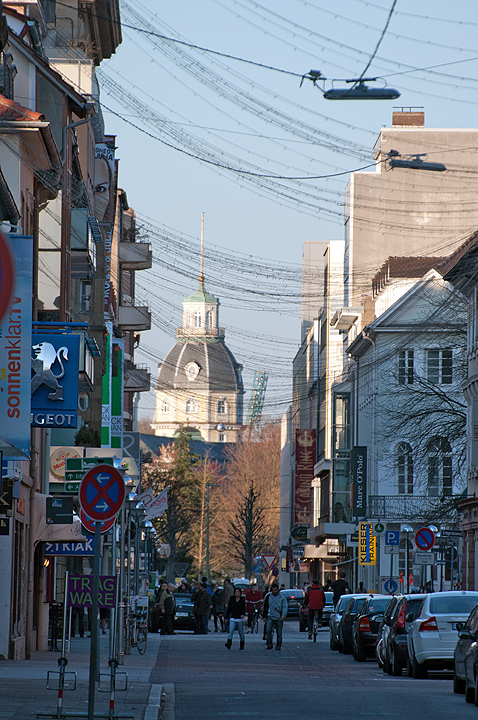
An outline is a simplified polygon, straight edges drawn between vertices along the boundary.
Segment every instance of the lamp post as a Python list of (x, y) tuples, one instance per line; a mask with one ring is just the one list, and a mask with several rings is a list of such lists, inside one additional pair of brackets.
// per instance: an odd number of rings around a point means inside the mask
[(209, 543), (209, 509), (210, 487), (219, 487), (219, 484), (210, 483), (206, 483), (206, 576), (208, 584), (210, 580), (210, 566)]
[(409, 544), (408, 546), (409, 541), (408, 537), (409, 533), (413, 532), (413, 528), (408, 525), (404, 525), (401, 527), (401, 531), (406, 533), (406, 542), (405, 559), (406, 577), (407, 595), (409, 592)]

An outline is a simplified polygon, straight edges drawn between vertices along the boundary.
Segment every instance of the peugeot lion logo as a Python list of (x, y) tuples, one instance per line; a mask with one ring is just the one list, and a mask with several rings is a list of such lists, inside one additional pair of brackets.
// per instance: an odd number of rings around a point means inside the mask
[[(38, 388), (44, 384), (53, 391), (47, 395), (49, 400), (63, 400), (63, 388), (58, 382), (65, 374), (65, 370), (63, 364), (63, 360), (68, 361), (68, 348), (63, 346), (56, 350), (52, 344), (47, 342), (42, 342), (32, 346), (34, 357), (32, 357), (32, 370), (34, 374), (31, 383), (31, 394), (33, 395)], [(55, 375), (51, 368), (57, 361), (61, 369), (60, 374)]]

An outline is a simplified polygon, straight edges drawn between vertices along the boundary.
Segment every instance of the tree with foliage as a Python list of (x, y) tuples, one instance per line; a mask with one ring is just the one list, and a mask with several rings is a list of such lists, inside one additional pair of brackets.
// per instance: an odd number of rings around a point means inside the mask
[(199, 457), (190, 451), (189, 436), (182, 426), (172, 443), (164, 449), (158, 461), (144, 470), (145, 476), (145, 487), (152, 487), (156, 496), (167, 487), (168, 491), (168, 507), (162, 515), (152, 521), (161, 542), (169, 545), (170, 549), (166, 571), (166, 578), (168, 582), (173, 582), (175, 577), (174, 564), (178, 562), (190, 561), (190, 531), (191, 527), (197, 519), (200, 509), (200, 497), (197, 485), (197, 470)]

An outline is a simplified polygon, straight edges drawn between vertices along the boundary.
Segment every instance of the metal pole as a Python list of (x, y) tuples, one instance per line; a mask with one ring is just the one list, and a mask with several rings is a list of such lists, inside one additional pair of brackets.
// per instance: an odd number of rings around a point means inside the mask
[(406, 579), (407, 595), (409, 592), (409, 584), (410, 586), (409, 579), (409, 547), (408, 532), (406, 532), (406, 549), (405, 558), (406, 564), (405, 562), (406, 572)]
[(210, 486), (208, 483), (206, 486), (207, 493), (206, 491), (206, 575), (207, 581), (209, 584), (210, 576), (210, 567), (209, 544), (209, 500)]
[(98, 659), (98, 616), (99, 594), (100, 557), (101, 535), (101, 522), (97, 521), (95, 523), (93, 579), (92, 593), (91, 624), (90, 632), (91, 636), (90, 655), (89, 683), (88, 702), (88, 720), (94, 720), (95, 698), (95, 685), (97, 677)]
[(390, 555), (390, 589), (391, 594), (393, 594), (391, 591), (392, 591), (393, 573), (393, 556), (394, 546), (391, 546), (390, 549), (391, 550)]
[(125, 581), (124, 583), (125, 570), (125, 507), (122, 508), (121, 513), (119, 540), (119, 590), (118, 615), (116, 627), (118, 634), (118, 661), (120, 665), (124, 664), (124, 639), (125, 609), (124, 601), (125, 593)]

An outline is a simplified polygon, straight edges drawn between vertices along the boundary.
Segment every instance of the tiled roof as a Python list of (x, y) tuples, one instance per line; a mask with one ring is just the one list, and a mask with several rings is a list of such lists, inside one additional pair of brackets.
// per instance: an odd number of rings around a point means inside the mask
[(432, 268), (437, 268), (448, 259), (443, 257), (409, 256), (390, 256), (385, 262), (372, 280), (372, 287), (374, 296), (393, 278), (418, 278), (422, 277)]
[(475, 249), (478, 242), (478, 229), (466, 240), (437, 268), (444, 277), (449, 272), (452, 276), (454, 270), (460, 272), (459, 264), (461, 259), (469, 252)]
[(21, 105), (17, 102), (9, 99), (0, 94), (0, 121), (42, 121), (46, 119), (43, 114), (36, 112)]

